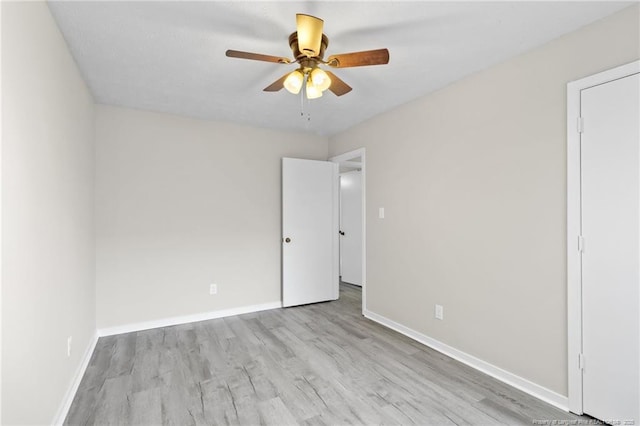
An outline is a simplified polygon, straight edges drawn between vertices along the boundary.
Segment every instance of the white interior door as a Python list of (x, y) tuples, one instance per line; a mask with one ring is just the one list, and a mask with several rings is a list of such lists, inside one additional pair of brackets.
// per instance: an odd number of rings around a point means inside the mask
[(362, 286), (362, 194), (361, 171), (346, 172), (341, 174), (340, 183), (340, 205), (341, 209), (340, 227), (341, 231), (340, 242), (341, 277), (342, 281), (355, 285)]
[(583, 411), (597, 419), (640, 422), (640, 249), (640, 137), (639, 78), (637, 74), (583, 90), (581, 94), (581, 113), (584, 128), (581, 136), (582, 218), (582, 233), (584, 240), (582, 259), (582, 292), (583, 322), (582, 341), (584, 358), (583, 381)]
[(283, 158), (282, 163), (283, 238), (282, 243), (283, 265), (283, 303), (285, 307), (337, 299), (339, 290), (338, 271), (338, 165), (330, 162), (287, 158)]

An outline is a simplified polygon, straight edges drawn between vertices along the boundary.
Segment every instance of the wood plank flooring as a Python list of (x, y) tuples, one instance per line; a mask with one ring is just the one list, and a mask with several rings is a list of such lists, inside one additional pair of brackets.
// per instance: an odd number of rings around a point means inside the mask
[(281, 309), (101, 338), (98, 343), (65, 422), (70, 425), (138, 424), (143, 425), (341, 425), (416, 424), (425, 425), (494, 424), (531, 424), (535, 420), (575, 420), (581, 417), (570, 415), (361, 316), (361, 288), (342, 284), (338, 301)]

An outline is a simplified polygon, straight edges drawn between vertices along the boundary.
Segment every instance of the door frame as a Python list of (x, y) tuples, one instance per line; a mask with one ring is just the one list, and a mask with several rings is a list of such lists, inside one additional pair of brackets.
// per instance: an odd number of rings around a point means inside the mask
[(581, 362), (582, 352), (582, 329), (583, 325), (582, 308), (582, 260), (580, 239), (582, 223), (581, 214), (581, 132), (582, 125), (581, 116), (581, 91), (599, 85), (640, 73), (640, 61), (636, 61), (567, 83), (567, 281), (568, 365), (568, 410), (577, 414), (583, 414), (583, 379)]
[(366, 228), (366, 163), (365, 148), (359, 148), (330, 158), (329, 161), (336, 163), (347, 161), (356, 157), (360, 157), (362, 165), (361, 168), (362, 215), (362, 239), (361, 239), (362, 255), (362, 316), (366, 310)]

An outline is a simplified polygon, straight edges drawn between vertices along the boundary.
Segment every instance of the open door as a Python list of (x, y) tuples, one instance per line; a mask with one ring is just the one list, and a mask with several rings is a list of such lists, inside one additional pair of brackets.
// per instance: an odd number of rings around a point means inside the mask
[(282, 245), (283, 267), (283, 306), (287, 307), (338, 299), (339, 289), (338, 266), (338, 171), (337, 164), (331, 162), (288, 158), (282, 158), (282, 200), (283, 228)]

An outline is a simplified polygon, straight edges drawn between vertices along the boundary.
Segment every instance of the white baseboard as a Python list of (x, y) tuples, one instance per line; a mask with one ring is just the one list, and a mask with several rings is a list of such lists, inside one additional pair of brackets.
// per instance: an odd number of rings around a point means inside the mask
[(81, 360), (81, 362), (73, 377), (71, 384), (66, 393), (62, 401), (62, 403), (55, 416), (52, 424), (57, 426), (62, 425), (67, 415), (80, 384), (86, 370), (88, 366), (98, 340), (98, 334), (95, 332)]
[(268, 303), (221, 310), (189, 315), (172, 317), (149, 321), (135, 323), (112, 327), (98, 329), (98, 335), (102, 337), (157, 328), (207, 320), (220, 318), (274, 309), (282, 308), (282, 301)]
[(364, 316), (387, 327), (407, 336), (425, 345), (484, 373), (507, 384), (527, 393), (564, 411), (568, 411), (568, 398), (553, 391), (491, 364), (445, 344), (439, 341), (371, 311), (365, 309)]

